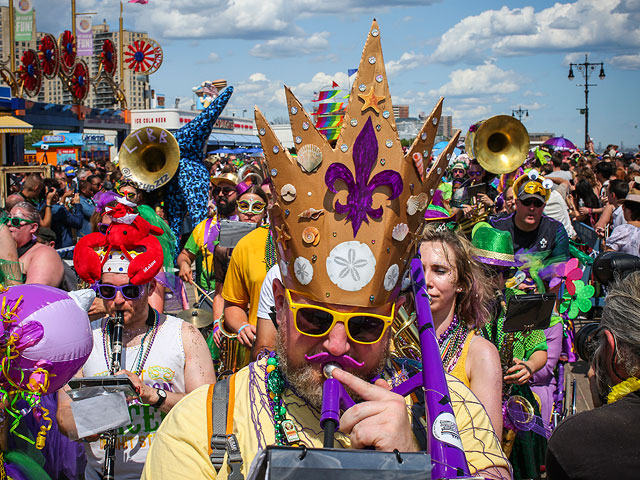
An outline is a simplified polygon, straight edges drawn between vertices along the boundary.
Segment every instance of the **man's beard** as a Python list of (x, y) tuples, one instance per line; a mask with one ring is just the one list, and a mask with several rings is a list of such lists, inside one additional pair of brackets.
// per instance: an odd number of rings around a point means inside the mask
[[(278, 356), (280, 369), (285, 378), (296, 394), (303, 398), (308, 404), (320, 411), (322, 406), (324, 375), (317, 370), (317, 364), (312, 364), (305, 361), (301, 366), (294, 366), (290, 364), (287, 355), (285, 326), (283, 325), (279, 330), (276, 339), (275, 350)], [(363, 372), (355, 370), (348, 370), (354, 375), (367, 381), (369, 381), (382, 373), (387, 360), (390, 348), (390, 337), (386, 336), (382, 341), (387, 343), (383, 353), (377, 365), (372, 369), (367, 372)], [(348, 393), (355, 402), (360, 402), (362, 399), (359, 395), (350, 389), (345, 387)], [(309, 354), (315, 354), (320, 352), (309, 352)]]
[(222, 216), (227, 217), (228, 217), (233, 214), (236, 208), (236, 201), (228, 202), (225, 200), (223, 201), (219, 201), (221, 202), (217, 205), (218, 211)]

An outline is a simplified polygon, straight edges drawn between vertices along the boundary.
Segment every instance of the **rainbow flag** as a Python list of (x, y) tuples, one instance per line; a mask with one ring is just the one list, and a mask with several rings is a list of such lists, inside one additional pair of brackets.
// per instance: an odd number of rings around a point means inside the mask
[(325, 115), (334, 113), (339, 111), (344, 108), (344, 102), (338, 103), (326, 103), (318, 105), (318, 110), (312, 114), (316, 115)]
[(327, 116), (318, 116), (316, 123), (316, 128), (321, 129), (337, 127), (342, 123), (344, 117), (341, 115), (329, 115)]
[(338, 127), (337, 128), (333, 128), (319, 129), (320, 132), (325, 136), (328, 141), (336, 140), (338, 137), (341, 129), (342, 128)]
[(335, 97), (343, 90), (328, 90), (324, 91), (320, 91), (318, 95), (318, 98), (311, 101), (315, 102), (322, 101), (330, 99)]

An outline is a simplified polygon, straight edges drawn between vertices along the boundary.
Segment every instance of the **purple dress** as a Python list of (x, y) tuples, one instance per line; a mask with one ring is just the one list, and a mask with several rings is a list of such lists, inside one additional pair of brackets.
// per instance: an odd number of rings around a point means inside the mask
[(554, 375), (554, 371), (562, 350), (563, 342), (563, 324), (560, 320), (559, 322), (545, 330), (548, 358), (544, 367), (533, 375), (530, 385), (533, 392), (540, 398), (541, 404), (541, 418), (550, 426), (554, 402), (554, 393), (557, 387), (557, 380)]

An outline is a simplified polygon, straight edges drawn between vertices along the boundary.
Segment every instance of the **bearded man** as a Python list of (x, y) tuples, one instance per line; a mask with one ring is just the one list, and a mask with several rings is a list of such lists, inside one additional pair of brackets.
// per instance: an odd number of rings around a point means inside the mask
[[(228, 396), (210, 387), (201, 387), (182, 401), (166, 418), (157, 435), (146, 463), (142, 479), (188, 477), (207, 478), (245, 478), (256, 454), (270, 445), (323, 447), (321, 417), (324, 364), (332, 360), (341, 365), (332, 374), (358, 403), (341, 414), (339, 431), (334, 436), (338, 448), (412, 452), (426, 449), (417, 431), (424, 432), (414, 416), (415, 432), (407, 408), (412, 402), (390, 390), (399, 377), (391, 370), (382, 378), (389, 356), (392, 320), (403, 301), (399, 297), (403, 273), (416, 249), (415, 233), (424, 226), (424, 212), (460, 134), (455, 136), (426, 176), (423, 154), (432, 149), (442, 106), (441, 100), (427, 120), (413, 146), (405, 157), (397, 134), (382, 57), (378, 25), (374, 20), (363, 54), (354, 91), (345, 112), (345, 126), (335, 150), (313, 126), (310, 117), (288, 88), (286, 94), (297, 154), (295, 160), (283, 147), (260, 111), (256, 109), (256, 122), (277, 197), (270, 213), (282, 281), (272, 281), (278, 329), (276, 348), (221, 383), (228, 387)], [(510, 478), (509, 467), (485, 410), (464, 385), (448, 376), (451, 401), (460, 436), (471, 473), (496, 478)], [(221, 436), (209, 431), (212, 416), (226, 409), (226, 430)], [(432, 368), (442, 369), (440, 362)]]

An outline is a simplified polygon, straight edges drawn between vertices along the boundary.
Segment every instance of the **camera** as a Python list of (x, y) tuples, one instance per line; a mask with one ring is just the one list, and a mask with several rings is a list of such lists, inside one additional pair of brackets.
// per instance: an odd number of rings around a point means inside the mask
[(581, 328), (576, 334), (574, 338), (574, 343), (579, 357), (586, 362), (590, 363), (597, 345), (597, 336), (600, 325), (597, 323), (589, 323)]

